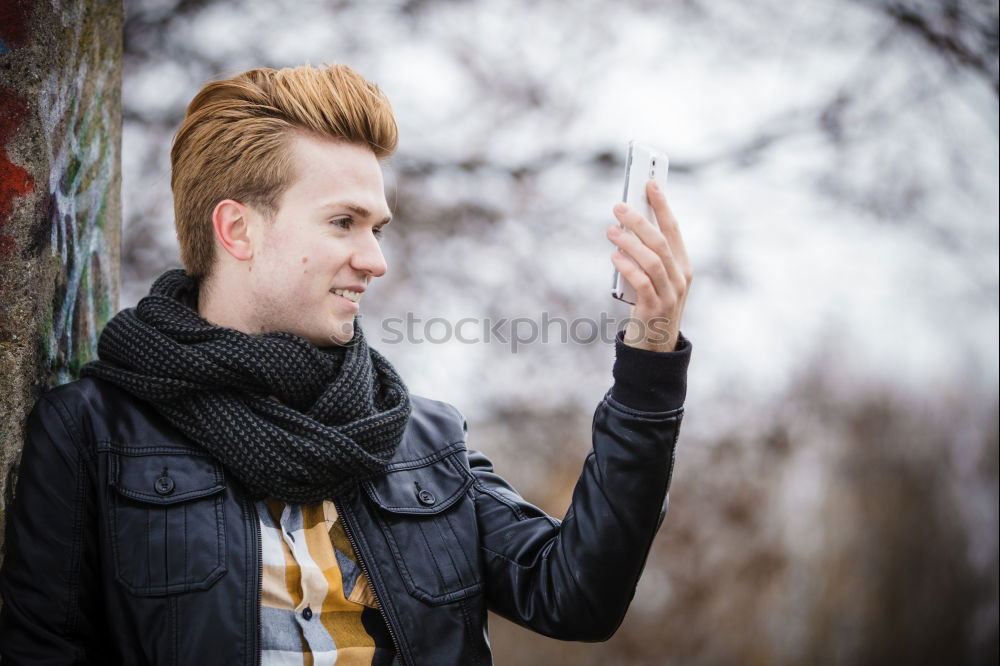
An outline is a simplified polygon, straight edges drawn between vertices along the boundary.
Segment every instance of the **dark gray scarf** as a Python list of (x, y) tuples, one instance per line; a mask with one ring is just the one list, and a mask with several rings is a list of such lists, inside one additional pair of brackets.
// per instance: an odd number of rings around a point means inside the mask
[(244, 484), (254, 499), (270, 496), (286, 502), (311, 503), (337, 496), (362, 480), (381, 474), (398, 446), (411, 411), (409, 392), (392, 365), (365, 342), (358, 317), (354, 318), (354, 337), (347, 345), (319, 348), (299, 336), (280, 332), (252, 335), (211, 324), (196, 313), (197, 282), (178, 269), (162, 274), (135, 308), (123, 309), (107, 325), (99, 338), (98, 360), (85, 365), (80, 375), (103, 378), (151, 405), (178, 429), (205, 448)]

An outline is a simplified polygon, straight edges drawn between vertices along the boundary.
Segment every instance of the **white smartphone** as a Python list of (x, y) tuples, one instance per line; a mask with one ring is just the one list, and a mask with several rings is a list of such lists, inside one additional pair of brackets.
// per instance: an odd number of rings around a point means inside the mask
[[(657, 223), (655, 214), (646, 196), (646, 183), (653, 178), (662, 190), (665, 192), (669, 161), (665, 153), (633, 140), (629, 142), (626, 164), (623, 201), (640, 212), (648, 220), (655, 224)], [(615, 268), (613, 272), (612, 287), (612, 297), (630, 304), (635, 304), (637, 300), (636, 292), (630, 283)], [(620, 227), (631, 233), (623, 224), (619, 223)], [(623, 252), (633, 262), (632, 258)]]

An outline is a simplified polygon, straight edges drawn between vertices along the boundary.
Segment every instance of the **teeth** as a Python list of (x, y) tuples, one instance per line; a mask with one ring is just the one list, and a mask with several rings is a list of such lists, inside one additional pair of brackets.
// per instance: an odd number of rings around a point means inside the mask
[(340, 289), (333, 289), (332, 293), (342, 296), (353, 302), (358, 302), (362, 296), (361, 292), (357, 292), (348, 290)]

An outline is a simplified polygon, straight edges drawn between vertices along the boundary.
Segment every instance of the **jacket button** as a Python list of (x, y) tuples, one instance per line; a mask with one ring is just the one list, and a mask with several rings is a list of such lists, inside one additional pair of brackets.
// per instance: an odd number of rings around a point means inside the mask
[(154, 488), (157, 493), (161, 495), (169, 495), (174, 489), (175, 485), (173, 479), (168, 476), (164, 475), (157, 478), (154, 484)]
[(424, 505), (429, 506), (435, 504), (436, 500), (435, 496), (430, 492), (426, 490), (422, 489), (417, 493), (418, 500)]
[(307, 607), (302, 611), (302, 614), (303, 618), (307, 621), (311, 619), (313, 614), (311, 610), (311, 608)]

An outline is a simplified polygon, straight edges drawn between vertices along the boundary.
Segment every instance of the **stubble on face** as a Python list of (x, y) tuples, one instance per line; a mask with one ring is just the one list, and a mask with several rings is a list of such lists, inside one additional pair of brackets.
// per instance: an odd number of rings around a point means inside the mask
[[(325, 300), (319, 303), (302, 302), (303, 293), (307, 293), (308, 283), (299, 286), (291, 285), (289, 289), (279, 292), (269, 289), (252, 289), (251, 306), (259, 334), (281, 331), (298, 335), (318, 347), (348, 344), (354, 335), (354, 317), (347, 321), (331, 321), (329, 302)], [(280, 270), (297, 270), (301, 267), (279, 267)], [(300, 307), (288, 307), (293, 303), (302, 303)], [(252, 263), (248, 267), (252, 281)], [(331, 294), (325, 294), (324, 298), (332, 298)]]

